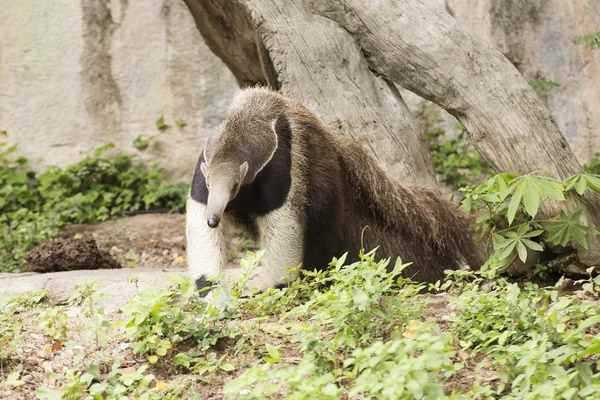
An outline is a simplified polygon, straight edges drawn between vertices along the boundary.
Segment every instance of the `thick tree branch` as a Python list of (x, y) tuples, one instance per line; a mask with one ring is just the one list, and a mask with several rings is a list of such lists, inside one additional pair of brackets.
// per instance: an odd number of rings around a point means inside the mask
[[(235, 8), (230, 0), (186, 0), (204, 37), (210, 37), (212, 50), (223, 59), (235, 75), (245, 77), (250, 76), (248, 63), (253, 63), (264, 71), (271, 71), (268, 78), (261, 72), (260, 82), (272, 82), (275, 75), (279, 87), (283, 93), (300, 101), (317, 114), (333, 128), (351, 135), (361, 141), (393, 176), (405, 182), (419, 183), (433, 187), (437, 185), (427, 142), (419, 125), (394, 86), (385, 79), (372, 73), (359, 46), (351, 35), (329, 19), (313, 15), (306, 1), (238, 1), (234, 3), (241, 5), (253, 27), (242, 24), (245, 28), (257, 30), (270, 59), (270, 63), (266, 63), (262, 52), (263, 67), (256, 52), (255, 59), (250, 59), (249, 43), (245, 39), (256, 36), (255, 32), (240, 31), (240, 26), (231, 27), (233, 23), (223, 19), (223, 9)], [(218, 30), (232, 40), (217, 40), (213, 38)], [(202, 27), (206, 20), (212, 28)], [(239, 36), (242, 42), (236, 44), (235, 36)], [(254, 43), (255, 49), (260, 49), (261, 44)], [(218, 24), (209, 21), (214, 19), (219, 20)]]

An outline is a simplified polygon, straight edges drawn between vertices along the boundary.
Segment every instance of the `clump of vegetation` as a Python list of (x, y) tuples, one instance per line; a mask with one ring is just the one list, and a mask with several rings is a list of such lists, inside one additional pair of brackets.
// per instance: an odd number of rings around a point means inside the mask
[(600, 193), (600, 176), (592, 174), (578, 174), (564, 181), (559, 181), (549, 176), (548, 171), (538, 171), (526, 175), (518, 176), (512, 172), (495, 175), (480, 185), (469, 185), (460, 189), (463, 194), (461, 205), (464, 210), (479, 215), (477, 222), (479, 226), (482, 240), (486, 240), (486, 248), (490, 245), (490, 238), (494, 249), (494, 257), (490, 260), (506, 266), (519, 257), (524, 263), (528, 256), (528, 251), (543, 252), (546, 245), (565, 247), (574, 243), (588, 249), (587, 235), (598, 235), (600, 232), (580, 222), (582, 214), (580, 210), (570, 215), (561, 212), (559, 218), (552, 220), (535, 220), (541, 203), (547, 199), (564, 202), (566, 196), (575, 192), (581, 196), (587, 188)]
[(584, 44), (585, 48), (590, 51), (600, 49), (600, 31), (598, 32), (592, 33), (584, 35), (578, 36), (573, 37), (573, 43), (576, 45)]
[(543, 80), (533, 80), (528, 82), (531, 87), (535, 91), (540, 95), (545, 95), (550, 91), (555, 88), (561, 86), (555, 82), (551, 81)]
[(158, 208), (180, 211), (184, 210), (187, 188), (185, 184), (169, 185), (156, 164), (147, 169), (134, 165), (135, 155), (120, 153), (111, 159), (102, 157), (103, 152), (115, 146), (111, 144), (96, 149), (82, 160), (65, 168), (50, 167), (40, 173), (26, 170), (27, 160), (22, 157), (13, 157), (18, 147), (0, 143), (0, 232), (4, 238), (0, 244), (0, 271), (18, 271), (23, 269), (25, 264), (23, 257), (30, 249), (55, 235), (64, 224), (102, 221), (120, 212)]
[(600, 153), (595, 153), (590, 162), (584, 165), (584, 169), (587, 173), (592, 174), (600, 175)]
[(459, 134), (454, 138), (445, 139), (445, 131), (438, 128), (428, 127), (426, 134), (435, 169), (441, 180), (457, 188), (462, 186), (466, 179), (470, 177), (476, 177), (480, 180), (485, 177), (491, 175), (493, 171), (487, 164), (475, 149), (471, 146), (470, 141), (464, 129), (460, 128)]

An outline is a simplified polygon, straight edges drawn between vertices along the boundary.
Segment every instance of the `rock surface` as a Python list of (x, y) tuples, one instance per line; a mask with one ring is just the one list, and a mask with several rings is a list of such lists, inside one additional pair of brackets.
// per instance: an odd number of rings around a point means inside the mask
[[(0, 140), (20, 144), (19, 154), (25, 156), (35, 168), (50, 165), (66, 166), (94, 147), (113, 142), (118, 150), (133, 151), (132, 142), (139, 136), (156, 136), (141, 157), (158, 161), (173, 181), (190, 181), (201, 148), (206, 138), (224, 117), (226, 108), (237, 85), (229, 70), (205, 45), (183, 0), (153, 0), (140, 2), (120, 0), (47, 1), (23, 0), (4, 2), (0, 11), (0, 131), (7, 131), (7, 136), (0, 135)], [(169, 127), (161, 132), (154, 123), (162, 116)], [(187, 126), (179, 127), (173, 122), (181, 117)]]
[[(65, 303), (72, 293), (76, 285), (86, 281), (95, 280), (100, 282), (96, 292), (102, 295), (106, 294), (108, 296), (99, 296), (99, 306), (104, 308), (105, 312), (109, 313), (120, 309), (142, 289), (148, 287), (163, 287), (172, 283), (167, 279), (167, 275), (184, 274), (186, 269), (173, 269), (165, 270), (153, 268), (125, 268), (114, 270), (82, 270), (42, 274), (30, 273), (13, 274), (9, 273), (0, 273), (0, 298), (5, 296), (21, 294), (26, 292), (50, 289), (44, 300), (53, 305)], [(130, 279), (136, 277), (135, 281)]]

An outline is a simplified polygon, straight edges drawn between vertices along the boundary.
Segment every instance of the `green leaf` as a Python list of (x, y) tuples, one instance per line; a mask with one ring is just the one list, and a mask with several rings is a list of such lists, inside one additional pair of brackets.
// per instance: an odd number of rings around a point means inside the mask
[(183, 127), (187, 125), (187, 124), (183, 119), (179, 118), (175, 120), (175, 124), (179, 127)]
[(236, 368), (233, 364), (227, 363), (228, 364), (223, 364), (219, 365), (219, 368), (223, 370), (223, 371), (230, 372), (235, 370)]
[(498, 254), (498, 258), (500, 259), (504, 259), (508, 257), (515, 248), (517, 244), (517, 241), (515, 240), (511, 240), (507, 246)]
[(40, 399), (53, 400), (61, 400), (62, 398), (62, 390), (56, 389), (51, 389), (42, 387), (35, 390), (35, 392), (36, 396)]
[(154, 364), (158, 361), (158, 357), (155, 355), (151, 355), (147, 356), (148, 361), (152, 364)]
[(518, 255), (521, 260), (521, 261), (525, 262), (527, 258), (527, 252), (526, 248), (523, 244), (521, 241), (517, 242), (517, 249)]
[(599, 193), (600, 193), (600, 175), (595, 175), (588, 174), (584, 175), (588, 187), (593, 190)]
[(600, 324), (600, 315), (596, 315), (596, 316), (591, 317), (582, 322), (579, 326), (580, 329), (586, 329), (589, 327), (594, 326)]
[(574, 185), (576, 192), (580, 195), (582, 195), (584, 192), (587, 186), (587, 179), (586, 181), (585, 177), (579, 177), (576, 181), (575, 185)]
[(268, 343), (265, 345), (268, 355), (269, 353), (269, 357), (264, 357), (265, 362), (274, 363), (280, 361), (280, 353), (278, 347), (272, 345)]
[(168, 128), (168, 125), (166, 124), (163, 116), (161, 116), (155, 123), (157, 128), (162, 131)]
[(523, 202), (526, 211), (531, 217), (535, 217), (537, 213), (539, 207), (540, 199), (539, 190), (536, 186), (533, 180), (525, 180), (522, 185), (520, 189), (523, 193)]
[(146, 139), (144, 139), (140, 136), (138, 136), (133, 142), (133, 147), (137, 149), (138, 150), (142, 151), (148, 148), (149, 144), (154, 138), (154, 136), (151, 136)]
[(514, 220), (515, 217), (519, 207), (519, 205), (523, 196), (523, 195), (522, 191), (518, 190), (513, 195), (509, 204), (509, 205), (507, 213), (507, 218), (510, 226)]
[(545, 227), (548, 233), (548, 241), (556, 245), (566, 246), (570, 241), (574, 241), (583, 247), (587, 249), (588, 243), (585, 235), (588, 234), (596, 235), (600, 233), (596, 230), (590, 227), (583, 225), (577, 223), (581, 217), (582, 212), (579, 210), (568, 217), (562, 210), (560, 214), (561, 221), (547, 224)]
[(24, 384), (24, 381), (20, 380), (20, 375), (19, 371), (13, 371), (12, 373), (8, 374), (4, 383), (7, 385), (14, 387), (17, 387)]
[(528, 239), (521, 239), (522, 243), (529, 248), (535, 251), (539, 251), (539, 252), (543, 251), (543, 250), (542, 246), (537, 243), (532, 241)]
[(167, 348), (163, 347), (160, 347), (156, 349), (156, 354), (159, 356), (165, 356), (167, 352)]

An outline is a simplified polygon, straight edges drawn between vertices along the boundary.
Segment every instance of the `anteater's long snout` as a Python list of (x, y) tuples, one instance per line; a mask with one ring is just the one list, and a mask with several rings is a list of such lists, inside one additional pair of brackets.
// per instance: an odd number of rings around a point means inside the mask
[(220, 216), (216, 214), (213, 214), (208, 216), (207, 221), (209, 227), (214, 228), (218, 227), (218, 226), (220, 222)]
[(229, 201), (230, 194), (231, 192), (228, 184), (224, 183), (213, 183), (210, 188), (207, 203), (207, 223), (209, 227), (214, 228), (218, 227), (226, 207)]

